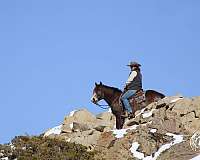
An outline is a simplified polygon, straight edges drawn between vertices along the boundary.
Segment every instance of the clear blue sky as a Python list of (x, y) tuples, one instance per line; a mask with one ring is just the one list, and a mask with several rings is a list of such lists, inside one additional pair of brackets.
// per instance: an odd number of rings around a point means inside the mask
[(199, 90), (200, 77), (199, 73), (200, 65), (200, 0), (195, 0), (191, 1), (185, 0), (169, 0), (165, 1), (153, 0), (129, 0), (125, 1), (113, 0), (103, 0), (99, 1), (89, 0), (79, 0), (75, 1), (63, 0), (51, 1), (53, 0), (21, 0), (5, 1), (0, 1), (0, 114), (0, 143), (7, 142), (16, 135), (21, 135), (26, 133), (32, 135), (41, 133), (47, 129), (60, 124), (68, 113), (72, 110), (84, 107), (94, 113), (98, 113), (103, 111), (91, 103), (90, 100), (95, 81), (101, 81), (105, 84), (121, 88), (126, 80), (130, 69), (125, 66), (131, 60), (136, 60), (142, 64), (143, 82), (145, 89), (154, 89), (164, 93), (170, 96), (180, 93), (188, 97), (200, 95)]

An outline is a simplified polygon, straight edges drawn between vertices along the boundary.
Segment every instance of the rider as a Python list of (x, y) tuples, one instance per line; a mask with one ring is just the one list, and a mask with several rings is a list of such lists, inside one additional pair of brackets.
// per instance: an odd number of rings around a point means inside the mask
[(131, 106), (129, 102), (129, 98), (133, 96), (136, 92), (137, 91), (141, 89), (142, 89), (142, 75), (140, 71), (140, 67), (141, 65), (139, 63), (135, 62), (131, 62), (126, 66), (129, 66), (131, 70), (130, 74), (129, 75), (128, 79), (124, 88), (124, 93), (121, 98), (122, 101), (126, 110), (125, 114), (126, 114), (125, 116), (133, 117), (134, 116), (132, 112)]

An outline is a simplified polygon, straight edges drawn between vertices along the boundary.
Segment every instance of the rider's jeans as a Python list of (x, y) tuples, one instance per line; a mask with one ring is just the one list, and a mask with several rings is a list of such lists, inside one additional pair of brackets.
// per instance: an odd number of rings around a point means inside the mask
[(125, 108), (128, 112), (128, 113), (132, 112), (132, 109), (128, 99), (136, 93), (136, 90), (130, 90), (126, 91), (122, 96), (121, 99), (125, 107)]

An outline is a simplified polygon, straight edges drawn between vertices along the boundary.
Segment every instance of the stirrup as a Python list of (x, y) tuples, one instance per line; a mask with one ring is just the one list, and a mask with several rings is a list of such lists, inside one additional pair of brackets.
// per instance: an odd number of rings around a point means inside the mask
[(128, 114), (128, 119), (130, 119), (135, 118), (135, 114), (133, 114), (132, 112)]
[(121, 116), (121, 117), (126, 118), (130, 117), (129, 116), (129, 114), (126, 110)]

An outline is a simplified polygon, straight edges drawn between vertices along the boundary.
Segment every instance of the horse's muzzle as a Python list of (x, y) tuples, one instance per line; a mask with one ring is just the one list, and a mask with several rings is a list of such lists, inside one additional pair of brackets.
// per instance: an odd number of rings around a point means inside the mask
[(94, 97), (93, 99), (92, 97), (91, 102), (95, 104), (97, 103)]

